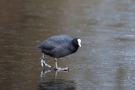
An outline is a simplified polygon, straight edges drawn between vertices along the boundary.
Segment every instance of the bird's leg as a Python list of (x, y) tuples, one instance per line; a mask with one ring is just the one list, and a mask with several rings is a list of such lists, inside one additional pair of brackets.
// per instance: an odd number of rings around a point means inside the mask
[(57, 71), (68, 71), (70, 69), (68, 67), (64, 68), (62, 68), (58, 67), (57, 62), (57, 58), (55, 58), (55, 66), (54, 70)]
[(40, 57), (41, 63), (42, 68), (43, 66), (52, 67), (46, 63), (44, 59), (44, 52), (41, 58)]
[(55, 58), (55, 66), (56, 70), (58, 67), (57, 62), (57, 58)]

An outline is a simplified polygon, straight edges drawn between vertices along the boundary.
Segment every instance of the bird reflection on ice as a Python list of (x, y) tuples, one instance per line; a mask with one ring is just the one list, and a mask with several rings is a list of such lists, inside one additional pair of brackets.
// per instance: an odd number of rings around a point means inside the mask
[(41, 76), (40, 74), (41, 81), (37, 88), (37, 90), (75, 90), (76, 88), (76, 82), (72, 80), (61, 79), (57, 79), (58, 71), (55, 71), (55, 73), (51, 80), (47, 81), (45, 81), (45, 79), (43, 78), (45, 78), (47, 73), (51, 72), (51, 70), (44, 70), (42, 71), (41, 72)]
[(45, 70), (41, 71), (40, 77), (42, 78), (43, 76), (49, 72), (51, 72), (51, 70), (47, 70), (43, 69)]

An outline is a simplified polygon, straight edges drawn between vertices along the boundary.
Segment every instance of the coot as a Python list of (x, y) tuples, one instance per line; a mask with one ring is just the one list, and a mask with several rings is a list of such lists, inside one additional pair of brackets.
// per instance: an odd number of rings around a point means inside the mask
[(44, 59), (44, 55), (47, 55), (55, 58), (55, 70), (66, 70), (69, 68), (58, 68), (57, 61), (57, 59), (68, 55), (74, 53), (78, 50), (78, 47), (81, 47), (81, 39), (77, 38), (72, 39), (72, 38), (67, 35), (61, 34), (63, 35), (58, 35), (50, 37), (49, 38), (45, 40), (37, 46), (38, 51), (41, 51), (43, 54), (41, 58), (40, 57), (41, 63), (42, 68), (44, 66), (52, 67), (46, 63)]

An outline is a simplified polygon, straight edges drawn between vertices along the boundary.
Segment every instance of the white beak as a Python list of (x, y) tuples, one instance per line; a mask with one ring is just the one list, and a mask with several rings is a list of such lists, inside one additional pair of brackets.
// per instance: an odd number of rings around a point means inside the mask
[(81, 46), (81, 39), (76, 40), (78, 41), (78, 44), (80, 48)]

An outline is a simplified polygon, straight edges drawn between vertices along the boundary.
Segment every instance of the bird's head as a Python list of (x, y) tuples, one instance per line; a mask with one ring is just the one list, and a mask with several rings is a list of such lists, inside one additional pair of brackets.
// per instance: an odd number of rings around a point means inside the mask
[(81, 47), (81, 39), (77, 38), (75, 38), (72, 40), (72, 44), (75, 46), (77, 46)]

